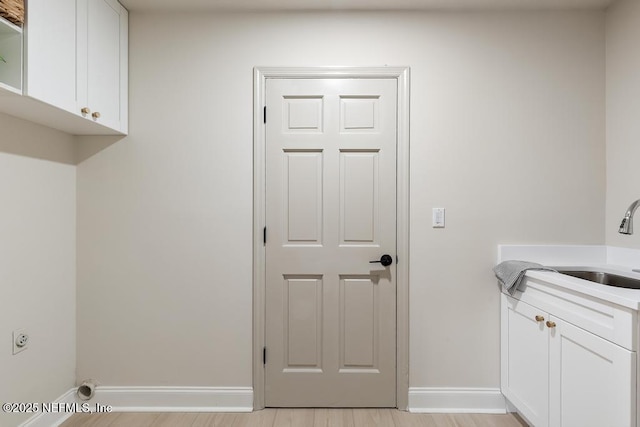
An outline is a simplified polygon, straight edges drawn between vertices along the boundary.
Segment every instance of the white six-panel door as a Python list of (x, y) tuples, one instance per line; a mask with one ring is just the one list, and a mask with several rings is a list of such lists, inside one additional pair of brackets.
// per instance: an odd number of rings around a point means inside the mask
[[(396, 292), (395, 267), (396, 241), (396, 191), (397, 79), (268, 79), (266, 87), (267, 111), (266, 134), (266, 329), (265, 406), (346, 407), (392, 407), (396, 405)], [(394, 263), (387, 267), (369, 262), (380, 258), (384, 254), (392, 255)]]

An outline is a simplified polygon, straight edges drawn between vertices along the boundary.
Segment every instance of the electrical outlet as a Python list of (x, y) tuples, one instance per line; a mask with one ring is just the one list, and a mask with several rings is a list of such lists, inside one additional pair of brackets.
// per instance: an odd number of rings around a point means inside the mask
[(26, 330), (21, 329), (13, 331), (13, 353), (14, 355), (23, 351), (28, 348), (29, 340), (29, 336)]

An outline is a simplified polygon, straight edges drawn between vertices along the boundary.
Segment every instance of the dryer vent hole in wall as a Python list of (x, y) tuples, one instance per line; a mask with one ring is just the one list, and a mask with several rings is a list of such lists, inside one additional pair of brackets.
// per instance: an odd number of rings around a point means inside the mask
[(84, 401), (89, 400), (93, 398), (95, 394), (95, 389), (97, 386), (97, 382), (92, 379), (87, 379), (82, 382), (77, 391), (77, 395), (80, 399)]

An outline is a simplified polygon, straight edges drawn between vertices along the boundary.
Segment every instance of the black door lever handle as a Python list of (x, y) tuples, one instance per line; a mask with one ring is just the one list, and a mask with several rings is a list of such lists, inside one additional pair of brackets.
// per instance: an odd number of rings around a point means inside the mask
[(380, 260), (369, 261), (371, 262), (369, 263), (380, 263), (385, 267), (389, 266), (393, 263), (393, 259), (390, 255), (386, 254), (381, 256)]

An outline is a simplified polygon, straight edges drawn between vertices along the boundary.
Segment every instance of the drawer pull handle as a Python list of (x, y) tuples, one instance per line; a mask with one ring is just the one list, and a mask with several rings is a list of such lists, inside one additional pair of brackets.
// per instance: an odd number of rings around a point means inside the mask
[(554, 328), (556, 327), (556, 323), (551, 321), (547, 321), (546, 324), (547, 327), (550, 328)]
[(545, 320), (543, 316), (539, 315), (536, 315), (535, 318), (536, 322), (543, 322)]
[(84, 107), (81, 109), (81, 113), (85, 115), (90, 113), (91, 112), (89, 108), (88, 107)]

